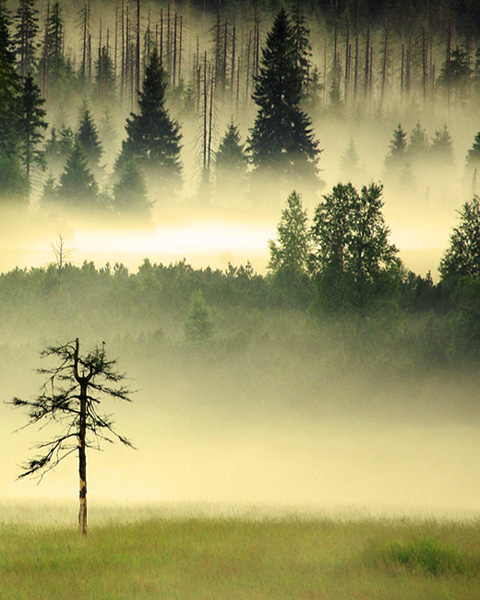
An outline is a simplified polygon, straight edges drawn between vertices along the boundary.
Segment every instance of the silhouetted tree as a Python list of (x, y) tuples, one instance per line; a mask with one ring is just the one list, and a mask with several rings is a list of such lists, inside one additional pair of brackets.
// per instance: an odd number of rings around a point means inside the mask
[(400, 123), (393, 133), (393, 136), (390, 142), (389, 149), (389, 153), (384, 161), (387, 168), (393, 168), (397, 169), (404, 166), (405, 162), (407, 146), (407, 135)]
[(76, 208), (89, 207), (98, 207), (99, 203), (98, 196), (98, 186), (92, 173), (88, 165), (88, 161), (78, 141), (74, 145), (74, 146), (67, 160), (64, 171), (60, 178), (60, 184), (58, 188), (58, 197), (64, 203)]
[(311, 268), (318, 286), (320, 307), (330, 311), (339, 311), (353, 309), (367, 309), (371, 303), (388, 298), (393, 291), (400, 272), (400, 263), (395, 246), (388, 241), (389, 230), (384, 221), (382, 210), (382, 186), (375, 184), (363, 187), (360, 193), (350, 184), (339, 184), (333, 188), (332, 193), (324, 196), (324, 201), (316, 208), (313, 227), (313, 240), (314, 248), (311, 258)]
[(0, 197), (3, 202), (25, 202), (28, 197), (28, 181), (21, 164), (18, 134), (19, 108), (18, 108), (21, 85), (20, 79), (15, 71), (15, 56), (9, 30), (9, 21), (2, 5), (0, 8), (0, 151)]
[(480, 130), (475, 136), (472, 146), (468, 151), (466, 157), (466, 164), (468, 168), (472, 169), (480, 167)]
[(301, 179), (312, 180), (317, 175), (317, 163), (320, 150), (314, 136), (311, 121), (301, 108), (303, 75), (300, 67), (297, 63), (297, 55), (293, 29), (286, 11), (282, 9), (277, 16), (267, 37), (265, 46), (262, 50), (260, 73), (255, 79), (255, 89), (252, 98), (258, 106), (258, 113), (248, 141), (248, 147), (253, 165), (259, 170), (268, 172), (274, 170), (290, 179)]
[(351, 139), (348, 147), (344, 154), (341, 156), (340, 163), (340, 169), (342, 173), (347, 179), (351, 180), (358, 176), (360, 169), (360, 161), (359, 156), (354, 143), (353, 139)]
[(145, 178), (141, 168), (134, 159), (130, 159), (123, 164), (120, 170), (118, 182), (114, 185), (113, 192), (113, 209), (120, 214), (131, 215), (145, 216), (149, 215), (151, 203), (148, 200)]
[(37, 39), (38, 29), (38, 11), (35, 7), (35, 0), (20, 0), (14, 19), (16, 25), (14, 37), (15, 49), (15, 53), (17, 57), (18, 71), (21, 77), (24, 77), (35, 72), (37, 63), (36, 51), (39, 46)]
[(34, 81), (32, 76), (28, 75), (24, 80), (21, 90), (19, 100), (19, 117), (17, 135), (18, 133), (20, 156), (25, 167), (28, 180), (30, 180), (31, 169), (32, 165), (36, 164), (43, 168), (44, 166), (44, 150), (37, 148), (44, 137), (41, 131), (46, 129), (48, 125), (44, 118), (47, 112), (42, 108), (45, 102), (40, 93), (40, 90)]
[(232, 121), (227, 128), (224, 136), (221, 141), (217, 152), (215, 161), (217, 180), (220, 184), (233, 180), (234, 185), (238, 185), (239, 181), (245, 176), (246, 171), (247, 159), (244, 150), (244, 146), (241, 142), (240, 134), (237, 127)]
[(103, 153), (102, 145), (99, 136), (98, 130), (94, 122), (89, 109), (85, 109), (80, 120), (79, 127), (77, 132), (75, 138), (82, 150), (88, 161), (90, 168), (95, 168), (99, 166), (100, 160)]
[(87, 475), (86, 452), (87, 448), (99, 449), (102, 441), (112, 442), (116, 440), (129, 447), (133, 447), (129, 440), (115, 432), (111, 415), (101, 414), (99, 407), (103, 399), (110, 397), (118, 400), (129, 401), (130, 391), (121, 384), (126, 377), (116, 369), (116, 360), (107, 359), (104, 345), (94, 348), (84, 355), (80, 355), (80, 344), (78, 339), (59, 346), (49, 346), (40, 354), (44, 358), (52, 357), (58, 361), (57, 366), (39, 369), (39, 373), (48, 377), (39, 395), (32, 400), (14, 399), (9, 403), (15, 407), (26, 408), (28, 412), (28, 425), (39, 424), (43, 427), (47, 424), (62, 426), (61, 431), (50, 440), (37, 446), (41, 453), (28, 461), (24, 466), (20, 477), (35, 475), (42, 477), (72, 453), (78, 453), (78, 460), (80, 480), (79, 498), (80, 502), (79, 517), (79, 530), (82, 535), (87, 534)]
[(433, 161), (437, 166), (446, 167), (452, 167), (454, 163), (453, 142), (446, 124), (444, 124), (443, 129), (435, 131), (430, 148), (430, 154)]
[(121, 167), (123, 161), (133, 158), (144, 168), (147, 174), (154, 174), (161, 180), (162, 184), (168, 184), (174, 188), (179, 186), (181, 182), (180, 145), (181, 136), (179, 124), (169, 116), (169, 112), (165, 106), (165, 94), (167, 86), (167, 76), (163, 68), (157, 52), (154, 47), (147, 66), (142, 90), (138, 95), (139, 114), (131, 114), (126, 125), (127, 138), (123, 141), (121, 153), (117, 161), (117, 167)]
[(412, 163), (418, 160), (424, 160), (427, 158), (429, 149), (429, 143), (426, 131), (421, 125), (419, 121), (418, 121), (410, 134), (406, 151), (409, 158), (411, 159)]

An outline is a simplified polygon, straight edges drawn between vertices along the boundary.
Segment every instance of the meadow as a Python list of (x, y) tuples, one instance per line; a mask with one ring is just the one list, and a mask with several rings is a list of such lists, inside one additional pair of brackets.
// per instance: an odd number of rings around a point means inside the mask
[(73, 527), (47, 525), (41, 527), (29, 524), (3, 523), (0, 530), (0, 596), (2, 600), (71, 600), (84, 599), (107, 600), (296, 600), (376, 600), (477, 600), (480, 596), (480, 522), (476, 520), (458, 521), (384, 517), (360, 519), (293, 517), (272, 518), (223, 517), (197, 516), (167, 517), (153, 514), (133, 522), (121, 521), (92, 524), (88, 535), (81, 539)]

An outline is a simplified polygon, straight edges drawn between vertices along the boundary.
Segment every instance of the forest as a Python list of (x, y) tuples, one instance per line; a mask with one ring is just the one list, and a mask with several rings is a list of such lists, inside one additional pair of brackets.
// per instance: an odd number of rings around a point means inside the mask
[[(88, 260), (81, 266), (70, 263), (62, 235), (53, 246), (52, 265), (29, 269), (19, 267), (0, 276), (0, 294), (4, 329), (14, 328), (18, 340), (34, 325), (43, 334), (56, 336), (80, 326), (94, 333), (101, 323), (132, 323), (131, 331), (154, 331), (158, 343), (176, 343), (183, 338), (198, 343), (239, 335), (249, 310), (296, 313), (320, 323), (346, 319), (354, 329), (367, 331), (374, 320), (389, 346), (415, 347), (427, 361), (443, 366), (478, 360), (479, 345), (477, 288), (480, 270), (480, 210), (476, 190), (480, 151), (480, 133), (473, 129), (480, 92), (480, 46), (476, 46), (475, 3), (443, 2), (437, 6), (404, 2), (217, 3), (120, 1), (82, 4), (21, 0), (0, 6), (0, 55), (2, 111), (0, 125), (0, 197), (5, 215), (41, 226), (47, 220), (77, 228), (93, 223), (108, 228), (122, 222), (149, 229), (168, 213), (246, 216), (265, 214), (278, 222), (276, 240), (270, 240), (267, 272), (260, 274), (250, 265), (193, 269), (186, 258), (166, 266), (146, 259), (133, 274), (122, 264), (96, 266)], [(415, 274), (403, 261), (387, 220), (410, 221), (413, 213), (419, 222), (449, 221), (440, 260), (424, 275)], [(331, 157), (319, 142), (324, 128)], [(239, 306), (238, 322), (225, 316)], [(236, 322), (239, 332), (221, 335)], [(456, 147), (450, 128), (460, 135)]]

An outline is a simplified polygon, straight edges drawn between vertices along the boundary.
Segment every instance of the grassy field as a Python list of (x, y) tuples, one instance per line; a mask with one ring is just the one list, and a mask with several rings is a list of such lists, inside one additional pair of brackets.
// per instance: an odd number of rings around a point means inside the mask
[(413, 521), (408, 519), (351, 521), (329, 519), (311, 520), (303, 518), (267, 519), (186, 518), (154, 518), (134, 523), (106, 524), (92, 527), (86, 539), (80, 539), (73, 528), (34, 527), (30, 525), (3, 524), (0, 535), (0, 600), (151, 600), (375, 600), (479, 600), (480, 594), (480, 522)]

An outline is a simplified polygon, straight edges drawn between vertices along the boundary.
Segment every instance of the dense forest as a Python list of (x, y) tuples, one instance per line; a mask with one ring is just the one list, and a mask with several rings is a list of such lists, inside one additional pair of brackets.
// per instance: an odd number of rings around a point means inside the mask
[[(297, 315), (305, 328), (348, 322), (348, 343), (373, 334), (393, 352), (412, 346), (422, 358), (412, 364), (442, 364), (477, 361), (480, 339), (478, 289), (480, 274), (480, 209), (475, 187), (480, 159), (480, 133), (470, 130), (466, 154), (455, 154), (451, 127), (477, 119), (480, 94), (480, 49), (476, 28), (478, 8), (474, 2), (411, 3), (407, 2), (150, 2), (132, 1), (69, 3), (22, 0), (0, 5), (0, 58), (2, 110), (0, 116), (0, 198), (4, 207), (20, 206), (19, 219), (40, 215), (93, 219), (125, 218), (151, 224), (157, 205), (187, 212), (193, 206), (248, 212), (269, 204), (279, 222), (277, 239), (270, 241), (270, 260), (266, 274), (257, 274), (251, 265), (195, 270), (185, 261), (167, 266), (146, 260), (134, 274), (121, 265), (98, 267), (89, 262), (76, 267), (64, 257), (61, 237), (52, 266), (29, 270), (18, 268), (0, 276), (1, 327), (26, 340), (34, 323), (41, 336), (59, 336), (79, 328), (91, 334), (121, 336), (116, 327), (120, 321), (125, 335), (147, 336), (149, 344), (234, 347), (274, 325), (276, 314)], [(436, 275), (416, 275), (402, 263), (383, 212), (386, 201), (397, 204), (411, 220), (412, 210), (431, 214), (430, 196), (450, 198), (433, 210), (457, 223)], [(344, 147), (335, 172), (323, 167), (330, 160), (320, 141), (323, 126)], [(365, 139), (367, 131), (382, 160), (373, 172), (353, 138)], [(257, 329), (247, 323), (261, 311), (273, 316)], [(375, 142), (379, 124), (388, 135)], [(373, 181), (372, 173), (381, 174), (383, 183)], [(305, 206), (314, 211), (310, 221)]]

